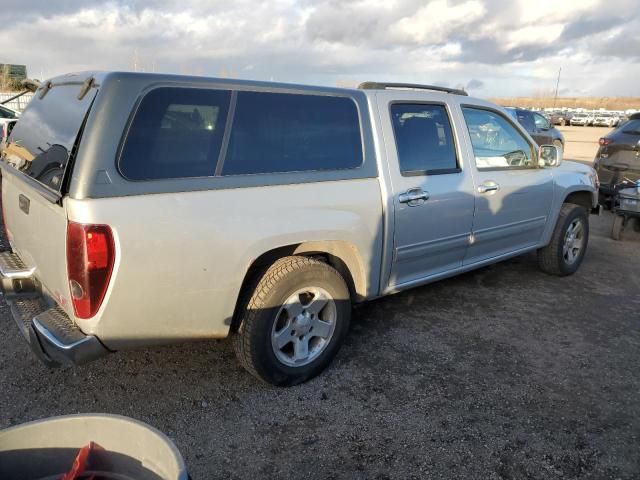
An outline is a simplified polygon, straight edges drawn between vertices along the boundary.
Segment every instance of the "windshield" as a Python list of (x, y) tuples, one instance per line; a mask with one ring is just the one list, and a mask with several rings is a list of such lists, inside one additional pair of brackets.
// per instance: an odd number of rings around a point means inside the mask
[(2, 160), (52, 190), (60, 192), (69, 157), (82, 123), (95, 95), (95, 90), (88, 93), (79, 101), (77, 97), (82, 86), (78, 82), (52, 87), (42, 99), (39, 90), (30, 102), (11, 133), (8, 143), (2, 154)]

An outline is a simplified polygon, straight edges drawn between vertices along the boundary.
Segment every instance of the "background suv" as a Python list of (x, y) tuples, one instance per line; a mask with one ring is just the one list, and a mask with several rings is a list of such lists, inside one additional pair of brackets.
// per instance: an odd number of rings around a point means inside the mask
[(564, 138), (561, 132), (554, 127), (548, 118), (539, 113), (524, 109), (507, 107), (506, 111), (525, 128), (538, 145), (554, 145), (561, 149), (564, 149)]
[(601, 203), (606, 206), (610, 206), (615, 185), (626, 179), (633, 181), (640, 180), (640, 113), (629, 116), (629, 120), (599, 140), (599, 148), (594, 161), (594, 165), (600, 180), (600, 193)]

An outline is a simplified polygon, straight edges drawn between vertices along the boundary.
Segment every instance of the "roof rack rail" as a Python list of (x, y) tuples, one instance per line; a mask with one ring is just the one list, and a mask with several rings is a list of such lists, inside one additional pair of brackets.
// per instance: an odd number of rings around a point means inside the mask
[(429, 90), (443, 92), (458, 95), (468, 96), (468, 93), (461, 89), (456, 89), (439, 86), (404, 83), (378, 82), (364, 82), (358, 85), (358, 89), (368, 90), (377, 89), (383, 90), (386, 89), (410, 89)]

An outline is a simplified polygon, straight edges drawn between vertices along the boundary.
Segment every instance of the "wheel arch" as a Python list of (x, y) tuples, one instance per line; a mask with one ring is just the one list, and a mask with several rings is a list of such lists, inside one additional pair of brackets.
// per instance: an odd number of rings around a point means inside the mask
[(580, 190), (569, 193), (564, 199), (563, 203), (570, 203), (579, 205), (585, 207), (589, 212), (592, 207), (592, 201), (593, 195), (591, 191), (587, 190)]
[(248, 291), (259, 275), (263, 273), (275, 262), (281, 258), (294, 255), (309, 256), (322, 260), (337, 270), (347, 283), (352, 301), (356, 303), (364, 301), (367, 296), (368, 283), (365, 269), (357, 249), (353, 244), (340, 240), (329, 240), (327, 241), (310, 241), (280, 246), (269, 250), (254, 259), (247, 268), (241, 285), (231, 326), (231, 331), (236, 332), (239, 326), (239, 311)]
[(544, 233), (538, 248), (546, 246), (550, 241), (561, 210), (562, 206), (567, 203), (578, 205), (586, 209), (588, 214), (594, 206), (594, 191), (589, 189), (584, 185), (575, 185), (565, 189), (557, 196)]

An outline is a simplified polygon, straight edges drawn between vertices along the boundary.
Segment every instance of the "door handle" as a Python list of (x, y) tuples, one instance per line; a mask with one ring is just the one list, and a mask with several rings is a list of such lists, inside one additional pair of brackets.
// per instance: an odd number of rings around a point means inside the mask
[(429, 199), (429, 193), (424, 191), (420, 188), (414, 188), (406, 191), (406, 192), (399, 194), (398, 199), (400, 203), (405, 203), (409, 206), (416, 206), (421, 205), (425, 201)]
[(477, 189), (479, 193), (486, 193), (499, 190), (499, 186), (500, 185), (495, 182), (491, 181), (487, 181), (480, 185)]

